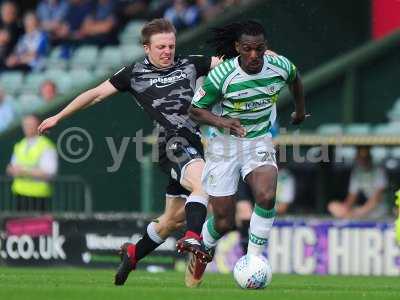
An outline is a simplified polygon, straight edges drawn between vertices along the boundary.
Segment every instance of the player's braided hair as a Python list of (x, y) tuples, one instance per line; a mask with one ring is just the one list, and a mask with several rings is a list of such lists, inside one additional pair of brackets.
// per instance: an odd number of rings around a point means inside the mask
[(235, 42), (244, 34), (252, 36), (260, 35), (261, 34), (265, 36), (265, 31), (262, 25), (255, 21), (245, 21), (241, 22), (237, 22), (231, 23), (222, 27), (212, 28), (213, 36), (207, 41), (215, 50), (215, 55), (219, 57), (223, 56), (228, 59), (231, 58), (236, 57), (238, 54), (235, 48)]

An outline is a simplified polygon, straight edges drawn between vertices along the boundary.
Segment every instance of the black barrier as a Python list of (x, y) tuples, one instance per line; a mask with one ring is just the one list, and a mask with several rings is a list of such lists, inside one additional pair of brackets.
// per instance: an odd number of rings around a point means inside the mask
[[(0, 261), (6, 265), (21, 266), (38, 266), (61, 265), (96, 267), (116, 267), (120, 260), (117, 254), (120, 246), (125, 242), (130, 241), (135, 243), (142, 236), (150, 219), (134, 219), (100, 220), (95, 218), (87, 219), (71, 219), (53, 218), (48, 216), (35, 218), (9, 218), (4, 220), (0, 237)], [(178, 235), (171, 237), (151, 254), (141, 261), (137, 268), (146, 268), (152, 266), (165, 269), (174, 269), (177, 256), (175, 245)]]

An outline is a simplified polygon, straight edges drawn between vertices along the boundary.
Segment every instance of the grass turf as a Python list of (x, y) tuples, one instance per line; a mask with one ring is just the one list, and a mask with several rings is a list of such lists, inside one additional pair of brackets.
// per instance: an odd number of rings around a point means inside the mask
[(400, 299), (400, 279), (395, 277), (368, 277), (324, 276), (274, 275), (271, 285), (263, 290), (242, 290), (236, 286), (230, 274), (206, 274), (202, 286), (196, 289), (189, 289), (185, 287), (183, 282), (184, 274), (176, 272), (154, 273), (139, 271), (132, 273), (125, 286), (119, 287), (113, 286), (113, 270), (84, 269), (68, 268), (16, 268), (0, 267), (0, 299), (9, 300), (18, 299), (43, 300), (47, 299), (68, 300), (80, 299), (84, 300), (95, 299), (142, 299), (146, 300), (159, 299), (213, 300), (238, 299), (302, 299), (306, 300), (319, 299)]

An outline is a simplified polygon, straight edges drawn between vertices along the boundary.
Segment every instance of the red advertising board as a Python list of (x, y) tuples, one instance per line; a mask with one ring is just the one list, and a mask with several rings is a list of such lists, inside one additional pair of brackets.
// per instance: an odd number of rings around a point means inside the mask
[(400, 28), (400, 0), (372, 0), (372, 33), (374, 39), (378, 39), (388, 34), (389, 34), (395, 30)]

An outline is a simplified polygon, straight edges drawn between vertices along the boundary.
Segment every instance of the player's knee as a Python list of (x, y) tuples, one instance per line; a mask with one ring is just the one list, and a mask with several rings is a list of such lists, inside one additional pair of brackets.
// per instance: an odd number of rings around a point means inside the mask
[(170, 222), (167, 224), (167, 228), (168, 232), (172, 233), (182, 228), (184, 223), (185, 222)]
[(268, 209), (272, 209), (274, 207), (275, 203), (276, 192), (275, 189), (267, 189), (258, 193), (257, 192), (255, 199), (257, 204), (264, 208)]
[(201, 182), (200, 179), (191, 180), (183, 179), (181, 183), (187, 190), (191, 191), (192, 194), (200, 195), (206, 198), (208, 198), (208, 196), (205, 192), (204, 190)]
[(216, 229), (219, 233), (223, 234), (233, 230), (235, 229), (235, 222), (234, 218), (230, 217), (225, 217), (227, 218), (216, 219), (215, 222)]

